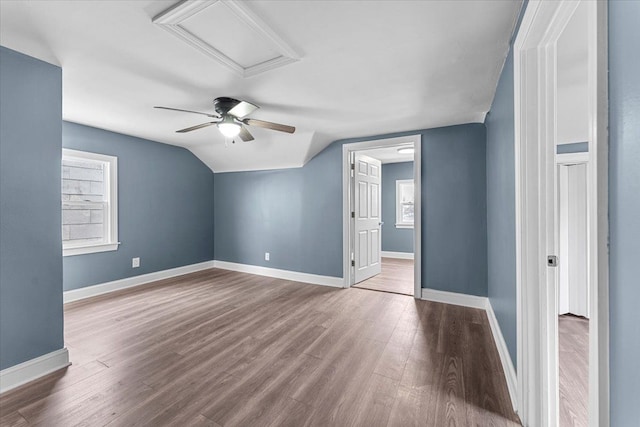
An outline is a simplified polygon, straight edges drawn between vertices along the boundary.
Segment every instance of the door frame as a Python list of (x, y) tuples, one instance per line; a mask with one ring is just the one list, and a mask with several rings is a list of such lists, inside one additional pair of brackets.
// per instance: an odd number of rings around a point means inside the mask
[(421, 298), (422, 287), (421, 278), (421, 253), (422, 219), (421, 160), (421, 134), (342, 144), (343, 192), (343, 268), (344, 288), (349, 288), (353, 284), (354, 276), (351, 266), (351, 255), (353, 251), (353, 226), (350, 213), (353, 206), (353, 192), (351, 186), (351, 158), (356, 151), (395, 146), (414, 145), (414, 165), (413, 169), (414, 183), (414, 213), (415, 217), (414, 226), (414, 298)]
[(589, 347), (589, 426), (609, 426), (609, 366), (608, 247), (608, 149), (607, 2), (561, 0), (552, 2), (529, 0), (514, 46), (515, 167), (516, 185), (516, 262), (518, 411), (524, 425), (550, 427), (558, 425), (557, 270), (546, 266), (546, 255), (555, 255), (557, 248), (557, 224), (554, 228), (556, 211), (556, 84), (556, 43), (580, 2), (585, 2), (588, 8), (588, 35), (589, 49), (588, 72), (589, 148), (591, 154), (588, 170), (593, 182), (588, 186), (589, 198), (596, 202), (589, 205), (588, 224), (590, 308)]

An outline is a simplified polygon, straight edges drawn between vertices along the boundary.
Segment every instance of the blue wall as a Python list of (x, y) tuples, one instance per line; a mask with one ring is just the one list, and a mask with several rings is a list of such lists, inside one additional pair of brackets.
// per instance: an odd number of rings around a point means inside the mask
[(61, 98), (62, 82), (59, 68), (0, 46), (0, 370), (62, 348), (63, 344), (61, 213), (60, 205), (61, 193), (60, 175), (62, 107)]
[(501, 75), (491, 110), (486, 119), (487, 135), (487, 153), (486, 157), (487, 177), (488, 271), (488, 295), (515, 367), (517, 353), (516, 300), (515, 179), (515, 159), (513, 56), (510, 52)]
[(422, 225), (423, 229), (422, 248), (423, 287), (482, 296), (487, 296), (487, 224), (486, 173), (486, 128), (482, 123), (427, 130), (423, 134), (422, 161)]
[(640, 359), (640, 225), (640, 57), (638, 49), (640, 38), (640, 2), (609, 1), (609, 10), (609, 199), (610, 245), (610, 377), (611, 426), (629, 426), (638, 424), (640, 377), (638, 366)]
[[(515, 150), (514, 107), (514, 82), (513, 53), (510, 49), (501, 74), (492, 106), (485, 122), (487, 130), (487, 152), (486, 156), (487, 180), (488, 290), (488, 295), (515, 367), (517, 356), (517, 335), (515, 227)], [(512, 44), (525, 11), (527, 2), (524, 1), (512, 40)]]
[[(269, 171), (215, 173), (215, 254), (217, 260), (227, 261), (337, 277), (342, 277), (342, 185), (341, 148), (339, 144), (332, 144), (301, 168)], [(270, 252), (270, 261), (264, 261), (264, 252)]]
[(578, 142), (576, 143), (558, 144), (556, 147), (557, 154), (575, 153), (588, 152), (588, 142)]
[(382, 197), (382, 219), (384, 223), (381, 234), (382, 238), (382, 251), (413, 253), (414, 249), (413, 241), (414, 235), (414, 228), (395, 228), (396, 218), (396, 180), (402, 180), (413, 179), (413, 161), (409, 162), (382, 164), (382, 183), (381, 187)]
[[(485, 128), (483, 124), (471, 124), (427, 130), (336, 141), (302, 168), (271, 171), (215, 173), (215, 259), (337, 277), (342, 277), (342, 144), (421, 133), (422, 139), (423, 255), (423, 287), (480, 295), (487, 295), (486, 217)], [(271, 261), (264, 261), (264, 252), (270, 252)]]
[[(208, 167), (186, 149), (76, 124), (65, 122), (63, 126), (62, 147), (116, 156), (118, 160), (119, 249), (115, 251), (64, 257), (64, 289), (68, 290), (171, 268), (207, 261), (213, 259), (213, 219), (214, 175)], [(132, 257), (141, 257), (141, 267), (134, 269), (130, 266)]]

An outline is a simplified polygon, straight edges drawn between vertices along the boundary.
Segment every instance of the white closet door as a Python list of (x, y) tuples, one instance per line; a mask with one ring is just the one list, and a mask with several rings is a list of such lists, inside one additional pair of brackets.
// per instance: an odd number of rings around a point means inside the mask
[(569, 313), (589, 318), (588, 308), (589, 304), (588, 285), (587, 218), (587, 169), (585, 164), (560, 165), (559, 185), (560, 189), (560, 253), (559, 308), (559, 314)]

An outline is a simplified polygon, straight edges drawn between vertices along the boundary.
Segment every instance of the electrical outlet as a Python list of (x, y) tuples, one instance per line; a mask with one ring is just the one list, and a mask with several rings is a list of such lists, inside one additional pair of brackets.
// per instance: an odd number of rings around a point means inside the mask
[(265, 252), (265, 260), (268, 261), (270, 260), (270, 254), (269, 252)]
[(140, 267), (140, 258), (138, 257), (134, 257), (136, 258), (132, 258), (132, 268), (136, 268)]

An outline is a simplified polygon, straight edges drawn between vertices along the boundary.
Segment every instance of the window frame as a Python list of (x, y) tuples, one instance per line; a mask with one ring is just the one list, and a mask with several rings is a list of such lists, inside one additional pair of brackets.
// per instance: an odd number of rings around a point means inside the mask
[[(403, 204), (401, 200), (401, 187), (411, 184), (414, 188), (413, 192), (415, 198), (415, 183), (414, 179), (406, 179), (404, 180), (396, 180), (396, 216), (395, 227), (401, 229), (413, 229), (415, 222), (415, 215), (414, 217), (414, 221), (410, 223), (401, 221), (402, 217), (402, 206)], [(414, 201), (414, 207), (415, 205), (415, 199)]]
[[(105, 192), (110, 197), (106, 203), (109, 208), (105, 209), (106, 216), (103, 221), (106, 224), (105, 241), (97, 243), (84, 244), (80, 245), (68, 244), (61, 240), (63, 248), (63, 256), (69, 256), (112, 251), (116, 251), (120, 243), (118, 239), (118, 176), (117, 157), (84, 151), (62, 148), (61, 169), (63, 160), (90, 161), (97, 161), (106, 163), (108, 167), (103, 169), (104, 177)], [(61, 199), (61, 212), (63, 203)], [(61, 175), (61, 184), (63, 179)]]

